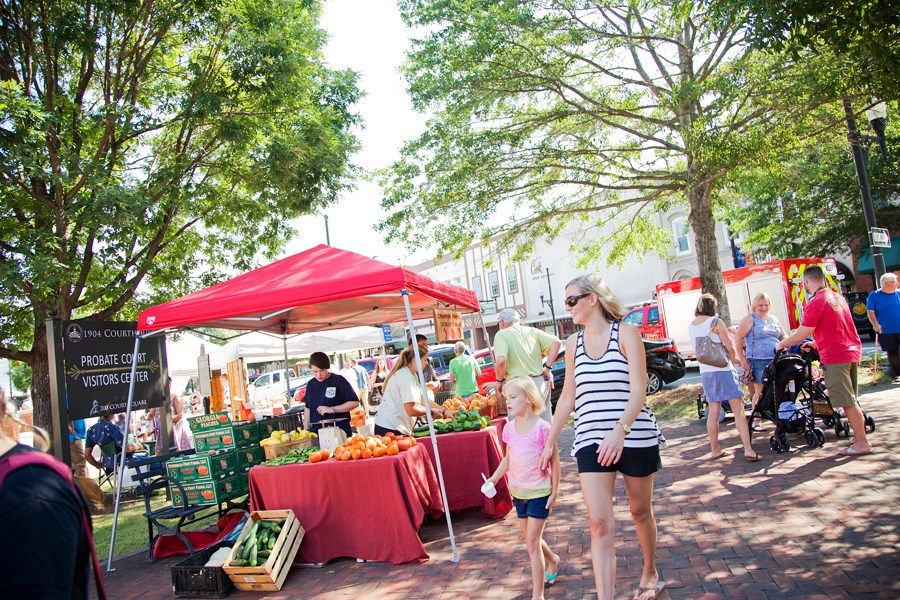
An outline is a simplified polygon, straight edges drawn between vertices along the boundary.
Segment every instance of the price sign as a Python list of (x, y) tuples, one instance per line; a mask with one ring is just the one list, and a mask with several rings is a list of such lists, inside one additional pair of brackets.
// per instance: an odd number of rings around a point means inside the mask
[(454, 311), (434, 309), (434, 323), (435, 335), (438, 341), (454, 341), (463, 339), (463, 330), (462, 317), (460, 313)]

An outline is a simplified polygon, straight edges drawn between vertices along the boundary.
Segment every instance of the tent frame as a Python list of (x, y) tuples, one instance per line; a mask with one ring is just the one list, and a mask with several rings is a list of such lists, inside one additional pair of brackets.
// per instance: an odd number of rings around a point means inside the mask
[[(184, 327), (173, 329), (163, 329), (136, 335), (132, 361), (131, 377), (126, 408), (126, 434), (122, 449), (118, 467), (116, 496), (107, 567), (107, 573), (115, 570), (112, 565), (117, 531), (117, 524), (120, 507), (121, 490), (124, 480), (127, 440), (127, 434), (131, 426), (131, 416), (137, 364), (137, 357), (142, 339), (190, 328)], [(426, 418), (429, 429), (429, 434), (434, 452), (438, 480), (451, 546), (451, 562), (456, 563), (460, 561), (447, 495), (434, 423), (429, 404), (427, 388), (422, 367), (418, 344), (413, 343), (413, 349), (416, 361), (418, 377), (423, 400), (426, 406)], [(397, 292), (403, 301), (411, 339), (415, 341), (416, 331), (409, 298), (410, 292), (404, 287)], [(281, 335), (284, 342), (284, 362), (286, 371), (288, 367), (287, 344), (287, 333)], [(486, 341), (488, 339), (483, 317), (481, 321)], [(392, 298), (396, 294), (389, 294)], [(170, 401), (167, 397), (164, 402)]]

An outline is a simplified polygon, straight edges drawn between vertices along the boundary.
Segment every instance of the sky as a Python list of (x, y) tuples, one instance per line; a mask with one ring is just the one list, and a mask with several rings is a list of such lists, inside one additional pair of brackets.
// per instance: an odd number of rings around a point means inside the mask
[[(356, 107), (363, 120), (362, 128), (356, 132), (361, 148), (353, 158), (354, 163), (367, 171), (386, 166), (399, 157), (402, 143), (418, 136), (425, 128), (425, 116), (414, 111), (406, 91), (406, 82), (398, 71), (410, 46), (409, 33), (402, 21), (395, 0), (325, 0), (321, 25), (330, 36), (325, 52), (325, 60), (331, 68), (349, 68), (360, 74), (359, 85), (365, 95)], [(326, 208), (331, 245), (395, 264), (413, 265), (433, 257), (434, 249), (411, 255), (399, 244), (386, 244), (383, 235), (373, 228), (382, 217), (380, 188), (376, 184), (359, 179), (354, 189), (344, 192), (337, 202)], [(320, 214), (299, 219), (293, 223), (298, 232), (283, 252), (285, 256), (296, 253), (326, 241), (324, 217)]]

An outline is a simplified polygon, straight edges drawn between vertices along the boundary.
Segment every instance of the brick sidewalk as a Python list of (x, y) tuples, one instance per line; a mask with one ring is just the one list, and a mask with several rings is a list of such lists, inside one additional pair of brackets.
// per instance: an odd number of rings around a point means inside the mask
[[(787, 455), (775, 455), (768, 446), (768, 434), (757, 434), (754, 445), (765, 457), (760, 463), (745, 463), (741, 454), (715, 462), (700, 462), (699, 458), (707, 449), (704, 425), (695, 419), (663, 423), (670, 445), (663, 455), (664, 468), (657, 478), (655, 507), (659, 526), (658, 565), (670, 588), (662, 597), (699, 599), (730, 598), (900, 598), (898, 511), (898, 464), (892, 452), (900, 441), (894, 408), (900, 401), (900, 388), (893, 386), (864, 394), (861, 400), (879, 428), (871, 438), (877, 453), (864, 458), (836, 458), (838, 446), (831, 431), (825, 447), (810, 451), (803, 446)], [(444, 520), (427, 523), (421, 533), (432, 560), (421, 565), (392, 565), (339, 560), (319, 569), (293, 569), (280, 593), (235, 592), (232, 598), (323, 598), (529, 598), (530, 580), (527, 557), (512, 513), (502, 522), (483, 521), (475, 514), (464, 514), (456, 521), (461, 562), (451, 564)], [(565, 460), (559, 502), (548, 523), (545, 539), (564, 559), (559, 582), (547, 591), (546, 598), (582, 598), (594, 595), (589, 536), (574, 462)], [(141, 555), (116, 562), (117, 570), (106, 577), (110, 598), (157, 599), (171, 598), (170, 566), (180, 558), (148, 564)], [(618, 577), (619, 597), (628, 598), (638, 582), (641, 564), (640, 553), (620, 480), (616, 494)], [(725, 447), (740, 448), (732, 422), (726, 424), (722, 437)], [(563, 445), (571, 445), (571, 428)]]

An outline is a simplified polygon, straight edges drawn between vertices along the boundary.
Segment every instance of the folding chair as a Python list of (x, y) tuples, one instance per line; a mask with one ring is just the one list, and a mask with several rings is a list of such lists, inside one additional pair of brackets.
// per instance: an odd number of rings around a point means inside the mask
[(113, 457), (113, 465), (112, 470), (108, 472), (106, 467), (99, 469), (98, 484), (102, 487), (103, 483), (109, 483), (111, 488), (115, 488), (117, 484), (116, 477), (116, 468), (120, 459), (119, 450), (115, 442), (111, 441), (100, 446), (101, 457), (100, 460), (102, 464), (105, 457)]

